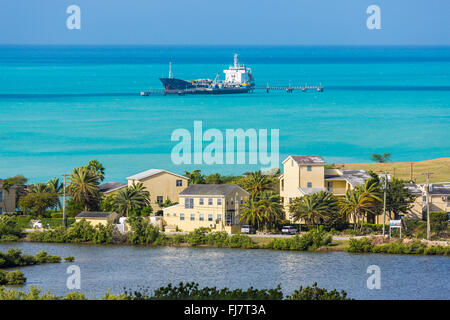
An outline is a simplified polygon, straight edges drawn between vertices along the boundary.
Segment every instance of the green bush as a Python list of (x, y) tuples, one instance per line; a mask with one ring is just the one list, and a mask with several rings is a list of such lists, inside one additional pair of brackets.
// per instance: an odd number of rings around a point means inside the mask
[(75, 257), (71, 256), (68, 256), (64, 258), (64, 261), (69, 262), (74, 262), (75, 261)]
[(351, 238), (349, 241), (349, 245), (346, 249), (347, 252), (356, 253), (358, 253), (371, 252), (373, 247), (372, 241), (368, 238), (355, 239)]
[(13, 271), (6, 271), (0, 270), (0, 285), (23, 285), (26, 281), (26, 279), (22, 271), (17, 270)]
[(165, 239), (164, 234), (161, 233), (157, 227), (153, 225), (145, 219), (141, 217), (135, 217), (128, 219), (131, 227), (131, 233), (129, 236), (129, 241), (133, 244), (137, 244), (141, 245), (146, 244), (154, 244), (158, 245), (163, 244)]
[(318, 288), (315, 281), (311, 287), (308, 286), (304, 288), (301, 286), (299, 290), (295, 290), (293, 294), (286, 297), (286, 300), (351, 300), (347, 297), (347, 293), (344, 291), (339, 292), (334, 289), (331, 292), (326, 289), (322, 288)]
[(0, 215), (0, 242), (13, 241), (17, 241), (21, 236), (22, 238), (22, 229), (19, 225), (16, 217), (14, 216)]
[(441, 236), (442, 235), (448, 231), (448, 216), (447, 212), (441, 211), (433, 211), (435, 212), (430, 212), (430, 219), (431, 231), (435, 232), (437, 236)]
[(61, 243), (77, 243), (92, 242), (101, 244), (102, 243), (111, 243), (115, 241), (117, 233), (113, 224), (108, 222), (106, 226), (100, 224), (93, 227), (89, 222), (84, 219), (75, 223), (69, 227), (58, 227), (52, 230), (37, 231), (29, 233), (28, 237), (31, 241), (38, 242)]
[(204, 227), (200, 227), (189, 233), (186, 237), (187, 243), (192, 246), (202, 245), (206, 244), (208, 239), (207, 234), (212, 229)]
[(332, 239), (331, 235), (326, 232), (322, 226), (318, 229), (312, 229), (306, 233), (300, 236), (296, 234), (294, 237), (286, 238), (279, 238), (273, 239), (263, 247), (267, 248), (279, 250), (293, 250), (298, 251), (315, 250), (322, 246), (326, 246), (330, 244)]
[(49, 263), (57, 263), (61, 262), (61, 258), (62, 257), (49, 255), (46, 251), (42, 250), (35, 255), (36, 263), (40, 264)]

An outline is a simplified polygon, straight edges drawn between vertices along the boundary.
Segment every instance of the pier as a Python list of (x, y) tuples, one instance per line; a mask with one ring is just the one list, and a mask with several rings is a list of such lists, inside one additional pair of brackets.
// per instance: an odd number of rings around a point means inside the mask
[[(257, 90), (265, 90), (268, 94), (272, 90), (283, 90), (288, 93), (292, 93), (296, 90), (306, 92), (309, 90), (313, 90), (319, 92), (323, 92), (324, 87), (320, 85), (316, 86), (307, 85), (301, 86), (272, 86), (266, 85), (268, 86), (255, 86), (250, 92)], [(199, 94), (198, 90), (196, 89), (171, 90), (160, 89), (150, 89), (145, 91), (141, 91), (140, 94), (141, 96), (160, 95), (165, 95), (169, 94), (174, 95), (182, 95), (196, 93), (194, 94)], [(208, 95), (208, 89), (205, 89), (203, 93)]]

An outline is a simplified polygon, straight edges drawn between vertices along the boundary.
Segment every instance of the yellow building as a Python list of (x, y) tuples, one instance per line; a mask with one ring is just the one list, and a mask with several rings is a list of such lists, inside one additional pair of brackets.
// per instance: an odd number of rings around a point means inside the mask
[(189, 232), (200, 227), (207, 227), (212, 229), (212, 231), (225, 231), (232, 234), (240, 231), (240, 224), (239, 219), (240, 209), (243, 203), (248, 200), (249, 193), (237, 185), (221, 184), (195, 184), (188, 187), (179, 194), (179, 204), (163, 209), (163, 221), (166, 230), (173, 230), (177, 228), (180, 230)]
[(115, 213), (101, 212), (92, 212), (84, 211), (86, 212), (82, 212), (75, 217), (76, 222), (80, 222), (83, 218), (93, 226), (100, 225), (98, 224), (107, 225), (108, 221), (112, 223), (117, 223), (119, 215)]
[(290, 155), (282, 162), (283, 166), (283, 173), (279, 176), (280, 188), (280, 195), (287, 219), (292, 221), (292, 214), (289, 213), (289, 206), (296, 197), (300, 197), (322, 191), (327, 191), (336, 196), (343, 196), (347, 190), (355, 188), (358, 185), (364, 184), (371, 176), (364, 170), (350, 169), (326, 169), (324, 159), (319, 156), (308, 156)]
[(157, 169), (152, 169), (127, 177), (128, 182), (128, 186), (139, 182), (143, 184), (146, 189), (150, 194), (150, 200), (152, 205), (157, 204), (162, 204), (165, 200), (170, 200), (173, 202), (178, 202), (180, 192), (187, 188), (189, 179), (187, 177), (163, 170)]
[[(450, 184), (445, 185), (443, 184), (430, 184), (428, 197), (429, 207), (430, 212), (435, 211), (442, 211), (450, 213)], [(426, 220), (426, 198), (425, 185), (409, 184), (405, 186), (414, 194), (417, 195), (414, 203), (410, 213), (405, 216), (412, 218)]]
[(16, 204), (17, 188), (14, 186), (9, 187), (11, 188), (5, 189), (3, 186), (3, 181), (4, 180), (0, 179), (0, 214), (8, 212), (15, 212), (16, 210)]

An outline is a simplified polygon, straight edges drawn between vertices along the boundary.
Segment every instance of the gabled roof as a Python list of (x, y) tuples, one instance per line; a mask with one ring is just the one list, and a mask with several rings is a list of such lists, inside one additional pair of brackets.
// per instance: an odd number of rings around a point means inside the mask
[(450, 195), (450, 184), (445, 184), (447, 185), (441, 184), (430, 184), (430, 194), (435, 195)]
[(225, 196), (237, 189), (244, 191), (248, 196), (248, 192), (246, 191), (238, 185), (232, 184), (194, 184), (189, 186), (185, 189), (178, 195), (183, 196)]
[(186, 177), (175, 173), (160, 169), (149, 169), (149, 170), (127, 177), (128, 180), (138, 180), (138, 181), (149, 177), (160, 173), (167, 173), (180, 177), (180, 178), (188, 180), (188, 178)]
[(364, 184), (367, 180), (371, 178), (370, 174), (365, 171), (366, 170), (360, 169), (339, 169), (342, 174), (338, 175), (325, 175), (325, 180), (327, 181), (338, 180), (345, 180), (351, 185), (354, 187), (358, 185)]
[(75, 217), (78, 218), (92, 218), (101, 219), (105, 219), (109, 218), (110, 214), (109, 212), (94, 212), (84, 211), (86, 212), (82, 212)]
[(109, 183), (105, 183), (98, 186), (100, 192), (105, 193), (111, 192), (122, 188), (128, 185), (126, 184), (128, 183), (116, 182), (107, 182)]
[(287, 161), (291, 157), (297, 164), (302, 165), (324, 165), (325, 163), (322, 157), (317, 155), (289, 155), (283, 162), (283, 163)]

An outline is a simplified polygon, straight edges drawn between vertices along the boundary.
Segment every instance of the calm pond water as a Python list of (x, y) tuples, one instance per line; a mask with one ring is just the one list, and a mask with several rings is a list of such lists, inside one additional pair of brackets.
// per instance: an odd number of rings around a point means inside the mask
[[(172, 283), (192, 281), (199, 282), (201, 286), (211, 286), (235, 288), (247, 288), (251, 286), (259, 288), (274, 288), (280, 283), (285, 294), (291, 293), (301, 285), (311, 285), (315, 280), (321, 287), (347, 290), (350, 297), (358, 299), (450, 299), (450, 259), (446, 257), (372, 254), (368, 255), (339, 252), (326, 253), (288, 252), (264, 250), (214, 249), (209, 248), (161, 247), (154, 248), (142, 247), (25, 243), (0, 244), (0, 251), (5, 251), (11, 248), (21, 248), (24, 253), (34, 254), (41, 250), (63, 257), (75, 255), (76, 261), (72, 263), (66, 263), (31, 266), (21, 268), (27, 278), (27, 285), (33, 284), (42, 289), (61, 296), (70, 291), (66, 287), (66, 268), (72, 264), (78, 265), (81, 270), (81, 290), (91, 296), (101, 297), (109, 287), (113, 293), (120, 293), (125, 288), (137, 289), (141, 287), (147, 287), (152, 289)], [(381, 270), (381, 290), (367, 290), (366, 281), (369, 276), (366, 272), (368, 265), (378, 265)]]

